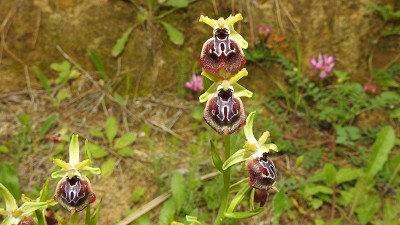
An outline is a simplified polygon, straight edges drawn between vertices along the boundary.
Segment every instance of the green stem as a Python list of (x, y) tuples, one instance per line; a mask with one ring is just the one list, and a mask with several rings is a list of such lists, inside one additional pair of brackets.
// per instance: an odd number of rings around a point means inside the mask
[[(222, 224), (222, 223), (225, 218), (224, 214), (226, 210), (228, 203), (229, 192), (230, 182), (230, 168), (227, 168), (229, 169), (223, 171), (223, 178), (224, 182), (223, 191), (223, 195), (221, 201), (221, 203), (217, 217), (214, 223), (214, 225), (218, 225)], [(230, 141), (230, 135), (225, 135), (224, 138), (224, 142), (225, 152), (224, 150), (225, 156), (225, 161), (229, 158), (231, 154)]]
[(73, 225), (78, 225), (79, 219), (79, 213), (76, 212), (72, 214), (70, 218), (70, 223), (68, 224)]

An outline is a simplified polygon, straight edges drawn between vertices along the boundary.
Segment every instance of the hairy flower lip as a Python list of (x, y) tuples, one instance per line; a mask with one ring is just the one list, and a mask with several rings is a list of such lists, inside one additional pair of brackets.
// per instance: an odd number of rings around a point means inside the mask
[(262, 190), (268, 190), (272, 188), (272, 187), (275, 183), (277, 178), (277, 174), (275, 166), (273, 162), (273, 161), (268, 158), (266, 153), (264, 153), (262, 157), (257, 156), (257, 154), (254, 154), (253, 156), (246, 160), (245, 164), (249, 177), (249, 184), (254, 188), (256, 188)]
[(239, 97), (235, 96), (233, 88), (229, 84), (226, 88), (224, 85), (220, 85), (217, 91), (213, 95), (212, 97), (208, 99), (204, 112), (204, 118), (207, 124), (208, 124), (217, 132), (222, 135), (232, 134), (245, 124), (246, 117), (244, 112), (243, 103)]
[(246, 63), (246, 58), (244, 54), (242, 49), (236, 41), (228, 37), (226, 40), (218, 40), (214, 37), (207, 40), (203, 45), (201, 53), (199, 62), (202, 68), (208, 72), (216, 74), (222, 69), (230, 73), (234, 72), (239, 71), (242, 66)]
[(78, 212), (86, 208), (90, 204), (94, 202), (96, 198), (95, 194), (93, 192), (90, 181), (84, 176), (80, 176), (76, 175), (71, 178), (70, 179), (67, 175), (61, 179), (57, 184), (56, 191), (54, 196), (54, 200), (58, 202), (62, 206), (73, 214), (73, 213)]

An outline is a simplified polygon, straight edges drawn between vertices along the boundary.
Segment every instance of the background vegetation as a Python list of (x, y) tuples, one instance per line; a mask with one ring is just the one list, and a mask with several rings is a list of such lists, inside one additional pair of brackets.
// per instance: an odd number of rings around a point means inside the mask
[[(202, 222), (211, 222), (218, 210), (221, 180), (211, 165), (210, 140), (214, 141), (217, 151), (223, 151), (221, 137), (206, 125), (202, 118), (203, 106), (197, 100), (198, 93), (185, 88), (183, 83), (199, 72), (198, 60), (203, 43), (212, 35), (210, 28), (198, 22), (200, 14), (215, 18), (241, 12), (245, 20), (236, 28), (249, 42), (246, 67), (250, 74), (243, 84), (255, 94), (252, 100), (244, 100), (247, 113), (257, 109), (254, 132), (271, 131), (272, 142), (278, 145), (280, 152), (273, 159), (277, 168), (279, 193), (271, 194), (264, 213), (240, 224), (399, 224), (400, 213), (399, 176), (400, 164), (399, 139), (400, 99), (399, 88), (400, 76), (399, 1), (324, 1), (258, 0), (164, 1), (48, 0), (20, 1), (2, 0), (0, 10), (1, 25), (0, 68), (0, 180), (18, 200), (23, 193), (29, 196), (39, 196), (39, 191), (55, 167), (50, 160), (54, 158), (65, 158), (71, 134), (76, 133), (89, 140), (89, 148), (96, 166), (102, 168), (102, 176), (93, 178), (92, 183), (98, 199), (102, 199), (98, 224), (127, 224), (169, 224), (174, 220), (184, 221), (186, 215), (197, 216)], [(320, 79), (320, 71), (312, 68), (309, 58), (317, 58), (320, 52), (335, 57), (334, 70), (324, 79)], [(245, 136), (240, 132), (232, 136), (232, 149), (240, 149)], [(234, 168), (232, 179), (239, 180), (245, 176), (243, 168)], [(52, 208), (58, 216), (67, 218), (57, 206)], [(269, 32), (258, 30), (258, 25), (271, 28)], [(50, 190), (54, 190), (56, 182), (50, 181)]]

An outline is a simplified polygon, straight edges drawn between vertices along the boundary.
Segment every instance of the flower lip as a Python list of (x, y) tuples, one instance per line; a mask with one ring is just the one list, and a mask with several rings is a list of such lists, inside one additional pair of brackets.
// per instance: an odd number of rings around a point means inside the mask
[(82, 187), (80, 180), (77, 176), (75, 176), (71, 178), (73, 179), (67, 179), (67, 182), (65, 188), (65, 196), (63, 196), (68, 203), (75, 206), (82, 197), (80, 196), (84, 195)]
[(255, 155), (246, 160), (246, 168), (248, 172), (249, 176), (249, 182), (252, 187), (263, 190), (267, 190), (271, 188), (275, 183), (277, 176), (277, 174), (275, 166), (272, 160), (269, 159), (267, 153), (263, 153), (262, 157), (258, 157), (257, 154), (253, 154)]
[(244, 112), (243, 105), (240, 99), (234, 95), (234, 91), (232, 86), (222, 87), (224, 85), (220, 85), (217, 90), (213, 97), (208, 100), (204, 112), (204, 118), (207, 123), (215, 130), (220, 134), (224, 135), (233, 133), (234, 132), (244, 125), (245, 120), (245, 116)]
[(215, 37), (211, 38), (204, 43), (202, 49), (199, 62), (202, 68), (206, 71), (213, 74), (217, 74), (222, 68), (229, 73), (235, 72), (239, 70), (246, 62), (246, 58), (244, 54), (242, 49), (237, 42), (229, 37), (223, 39), (219, 39), (225, 37), (225, 34), (223, 32)]
[(273, 161), (268, 159), (268, 153), (266, 152), (265, 151), (262, 155), (262, 157), (259, 157), (258, 160), (261, 165), (264, 168), (261, 168), (263, 173), (266, 177), (266, 178), (270, 178), (270, 179), (275, 181), (276, 179), (276, 169), (273, 162), (271, 162)]
[(89, 204), (95, 201), (96, 197), (92, 189), (90, 182), (86, 177), (76, 175), (70, 178), (66, 176), (60, 180), (57, 186), (56, 191), (54, 198), (59, 204), (72, 213), (83, 210)]

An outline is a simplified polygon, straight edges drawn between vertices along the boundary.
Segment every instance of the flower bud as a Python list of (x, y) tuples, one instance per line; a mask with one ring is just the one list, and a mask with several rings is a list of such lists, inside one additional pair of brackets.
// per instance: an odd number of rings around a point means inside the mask
[(214, 37), (209, 39), (204, 43), (200, 57), (200, 64), (202, 68), (208, 72), (215, 74), (219, 72), (219, 70), (223, 68), (229, 73), (238, 71), (245, 63), (246, 59), (241, 47), (237, 42), (229, 37), (230, 32), (229, 29), (223, 28), (214, 29)]
[(363, 91), (368, 94), (377, 94), (379, 90), (379, 86), (371, 80), (369, 81), (363, 85)]
[(95, 194), (94, 194), (89, 180), (85, 176), (75, 175), (70, 178), (67, 176), (61, 179), (57, 185), (56, 192), (54, 198), (55, 200), (72, 214), (80, 211), (87, 207), (87, 205), (94, 202), (96, 198)]
[(207, 123), (217, 132), (222, 135), (230, 134), (234, 132), (244, 125), (246, 121), (246, 117), (244, 111), (243, 104), (240, 98), (236, 97), (232, 87), (225, 90), (222, 88), (218, 89), (217, 93), (212, 97), (208, 100), (204, 112), (204, 118)]

